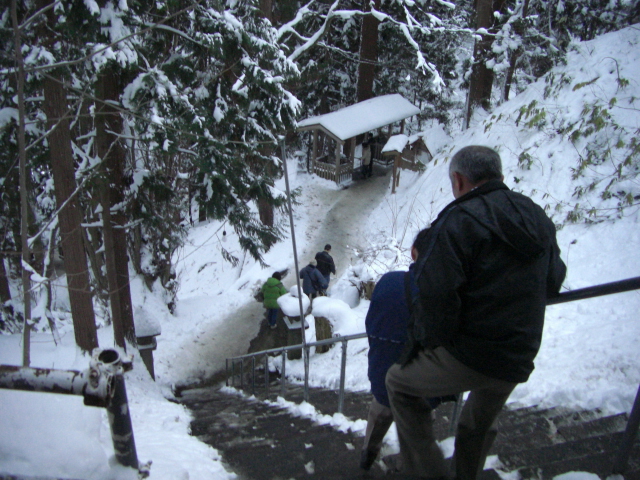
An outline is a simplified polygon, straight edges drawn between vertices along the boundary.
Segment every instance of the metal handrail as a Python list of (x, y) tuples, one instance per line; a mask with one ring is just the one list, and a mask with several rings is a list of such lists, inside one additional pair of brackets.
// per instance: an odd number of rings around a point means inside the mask
[(551, 305), (592, 298), (602, 296), (630, 291), (640, 288), (640, 276), (627, 279), (583, 288), (560, 293), (556, 296), (547, 299), (547, 306)]
[(132, 368), (131, 360), (122, 356), (117, 349), (94, 349), (88, 370), (83, 371), (22, 367), (7, 365), (0, 365), (0, 389), (5, 389), (73, 395), (80, 395), (84, 397), (84, 404), (88, 406), (101, 407), (107, 410), (116, 462), (123, 466), (138, 469), (139, 478), (148, 478), (150, 464), (140, 464), (138, 460), (127, 397), (124, 372)]
[[(306, 348), (307, 358), (310, 347), (327, 345), (331, 345), (340, 342), (343, 344), (342, 349), (341, 370), (339, 394), (338, 407), (338, 413), (342, 413), (344, 402), (344, 388), (346, 369), (346, 363), (347, 343), (351, 340), (367, 338), (366, 332), (345, 336), (339, 336), (310, 343), (279, 347), (262, 351), (229, 358), (226, 359), (226, 385), (229, 386), (229, 369), (231, 363), (231, 372), (232, 386), (235, 387), (235, 363), (241, 361), (252, 358), (252, 394), (255, 394), (255, 357), (265, 355), (265, 387), (268, 396), (269, 384), (268, 355), (277, 353), (281, 354), (282, 359), (281, 374), (281, 396), (284, 397), (286, 390), (286, 380), (285, 376), (286, 366), (286, 352)], [(305, 378), (304, 387), (304, 398), (308, 400), (308, 382)], [(244, 385), (244, 376), (242, 372), (240, 379), (242, 389)], [(241, 363), (241, 373), (243, 368), (243, 363)], [(304, 374), (308, 374), (307, 369)]]
[[(311, 343), (287, 346), (262, 351), (226, 359), (226, 385), (229, 386), (229, 362), (231, 362), (232, 376), (232, 386), (235, 386), (235, 362), (252, 358), (252, 379), (255, 377), (255, 357), (265, 354), (265, 387), (268, 396), (269, 380), (268, 355), (274, 353), (281, 353), (282, 357), (281, 384), (281, 393), (283, 397), (286, 390), (285, 370), (286, 366), (286, 352), (299, 349), (306, 348), (306, 358), (308, 358), (309, 347), (315, 346), (330, 345), (342, 341), (342, 350), (338, 413), (342, 413), (344, 402), (344, 386), (345, 380), (347, 343), (351, 340), (366, 338), (368, 334), (362, 333), (345, 336), (340, 336)], [(547, 306), (581, 300), (640, 289), (640, 276), (627, 279), (564, 292), (547, 299)], [(640, 385), (628, 420), (623, 440), (613, 464), (612, 473), (623, 473), (626, 469), (631, 448), (640, 428)], [(304, 399), (308, 399), (308, 382), (305, 377), (304, 392)], [(255, 395), (255, 381), (252, 380), (252, 391)], [(243, 385), (245, 375), (241, 374), (241, 384)], [(309, 370), (305, 369), (305, 376), (308, 375)], [(457, 403), (462, 402), (460, 397)]]
[[(296, 345), (292, 345), (275, 348), (228, 358), (228, 360), (240, 360), (262, 355), (266, 354), (277, 353), (284, 351), (286, 352), (303, 348), (303, 344), (298, 344)], [(345, 336), (338, 336), (306, 344), (308, 347), (328, 345), (340, 342), (358, 339), (367, 338), (366, 332)]]

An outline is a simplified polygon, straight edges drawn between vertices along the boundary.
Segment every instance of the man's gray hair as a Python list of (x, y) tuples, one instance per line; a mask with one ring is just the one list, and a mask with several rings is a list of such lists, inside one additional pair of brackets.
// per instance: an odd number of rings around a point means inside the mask
[(483, 181), (502, 178), (502, 168), (500, 156), (496, 151), (488, 147), (482, 146), (474, 145), (462, 148), (452, 157), (449, 168), (449, 174), (456, 172), (468, 178), (471, 183), (475, 185)]

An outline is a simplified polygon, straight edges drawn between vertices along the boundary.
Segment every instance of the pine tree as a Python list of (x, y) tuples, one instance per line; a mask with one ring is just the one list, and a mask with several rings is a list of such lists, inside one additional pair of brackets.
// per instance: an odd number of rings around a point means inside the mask
[[(82, 230), (83, 214), (76, 191), (78, 187), (75, 180), (75, 170), (70, 133), (70, 125), (71, 111), (68, 104), (64, 69), (52, 69), (43, 73), (43, 85), (44, 99), (42, 107), (47, 117), (48, 137), (51, 170), (55, 186), (55, 194), (60, 235), (60, 247), (64, 253), (64, 265), (67, 276), (67, 282), (76, 343), (83, 351), (89, 352), (98, 347), (98, 342), (86, 256)], [(57, 22), (53, 9), (49, 9), (38, 23), (37, 31), (42, 47), (53, 56), (56, 42), (61, 42), (56, 32)], [(49, 2), (45, 0), (40, 0), (37, 4), (39, 9), (45, 8)], [(51, 248), (56, 241), (50, 241)]]
[[(157, 64), (138, 75), (125, 91), (124, 102), (138, 118), (156, 115), (157, 122), (135, 122), (134, 127), (139, 142), (147, 142), (151, 148), (168, 156), (183, 155), (195, 168), (189, 170), (191, 183), (198, 184), (201, 194), (198, 199), (201, 208), (212, 218), (226, 218), (238, 234), (242, 248), (258, 259), (282, 234), (278, 225), (264, 225), (252, 210), (251, 203), (263, 201), (281, 207), (284, 199), (273, 194), (273, 182), (281, 173), (281, 165), (269, 147), (277, 144), (278, 136), (292, 127), (297, 101), (284, 87), (284, 80), (296, 74), (295, 68), (280, 51), (274, 30), (254, 1), (241, 1), (226, 10), (222, 1), (193, 6), (188, 19), (174, 25), (183, 35), (151, 34), (148, 45), (161, 52), (170, 50), (170, 55), (161, 56)], [(166, 49), (166, 42), (172, 42), (172, 49)]]

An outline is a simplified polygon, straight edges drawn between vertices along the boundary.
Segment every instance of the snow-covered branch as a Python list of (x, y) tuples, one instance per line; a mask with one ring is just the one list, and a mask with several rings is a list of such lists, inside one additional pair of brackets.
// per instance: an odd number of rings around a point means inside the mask
[(339, 0), (336, 0), (330, 8), (322, 27), (309, 38), (308, 38), (306, 42), (295, 50), (288, 58), (289, 61), (293, 61), (299, 57), (303, 53), (317, 43), (327, 30), (332, 18), (332, 14), (339, 4)]

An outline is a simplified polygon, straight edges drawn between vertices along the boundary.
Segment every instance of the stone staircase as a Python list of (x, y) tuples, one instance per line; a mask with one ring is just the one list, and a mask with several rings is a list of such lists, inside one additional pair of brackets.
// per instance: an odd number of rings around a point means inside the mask
[[(339, 432), (331, 427), (314, 425), (310, 420), (294, 417), (283, 409), (265, 404), (263, 395), (258, 398), (243, 397), (221, 391), (219, 384), (185, 389), (178, 392), (179, 401), (193, 411), (192, 434), (218, 449), (231, 470), (237, 473), (241, 480), (342, 479), (408, 478), (387, 472), (384, 463), (379, 459), (368, 473), (358, 469), (360, 449), (363, 439), (351, 433)], [(482, 480), (510, 478), (546, 480), (567, 472), (590, 472), (605, 480), (610, 474), (613, 460), (625, 428), (627, 415), (604, 416), (598, 411), (574, 411), (560, 407), (545, 409), (532, 407), (519, 409), (505, 409), (498, 419), (498, 435), (489, 456), (497, 455), (498, 462), (493, 463), (495, 469), (484, 470)], [(366, 419), (371, 394), (346, 392), (343, 413), (353, 420)], [(332, 415), (338, 410), (338, 392), (311, 388), (308, 401), (322, 414)], [(449, 437), (450, 420), (454, 403), (447, 403), (437, 408), (435, 429), (439, 440)], [(640, 480), (640, 440), (636, 439), (624, 479)], [(290, 385), (285, 398), (298, 404), (304, 399), (301, 386)], [(274, 401), (280, 393), (279, 381), (271, 381), (269, 400)], [(256, 384), (264, 389), (264, 379), (257, 379)]]

